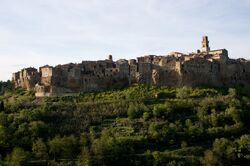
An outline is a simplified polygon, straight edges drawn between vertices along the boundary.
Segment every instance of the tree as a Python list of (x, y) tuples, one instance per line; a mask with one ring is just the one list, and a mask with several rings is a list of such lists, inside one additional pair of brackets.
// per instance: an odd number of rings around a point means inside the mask
[(8, 124), (8, 122), (7, 118), (8, 118), (7, 114), (3, 113), (5, 112), (0, 112), (0, 125), (5, 126), (9, 125)]
[(24, 151), (22, 148), (17, 147), (13, 149), (12, 153), (8, 156), (7, 157), (7, 162), (9, 166), (20, 166), (27, 165), (30, 155), (29, 152)]
[(166, 111), (168, 110), (166, 106), (162, 104), (163, 105), (158, 105), (154, 106), (153, 110), (153, 114), (154, 116), (159, 118), (160, 117), (164, 115), (164, 112), (168, 112)]
[(130, 104), (128, 109), (127, 114), (130, 119), (133, 119), (138, 117), (138, 111), (137, 107), (133, 104)]
[(127, 113), (128, 117), (131, 119), (137, 118), (143, 114), (143, 112), (149, 111), (148, 110), (148, 109), (145, 105), (140, 103), (141, 104), (135, 103), (137, 104), (131, 103), (129, 106)]
[(153, 155), (154, 160), (153, 164), (154, 166), (163, 165), (163, 158), (161, 153), (157, 151), (153, 151), (155, 152), (152, 152), (152, 157)]
[(0, 101), (0, 111), (4, 111), (4, 102), (2, 101)]
[(223, 165), (217, 156), (217, 155), (214, 154), (211, 150), (207, 150), (206, 152), (205, 150), (205, 154), (204, 157), (202, 161), (203, 165), (208, 166), (214, 166), (216, 165), (221, 166)]
[(91, 162), (91, 158), (89, 153), (89, 149), (87, 147), (83, 147), (81, 151), (81, 153), (79, 159), (76, 164), (78, 166), (87, 166), (92, 165)]
[(50, 149), (49, 152), (54, 155), (54, 160), (55, 160), (59, 157), (67, 158), (71, 158), (75, 157), (78, 152), (79, 152), (78, 141), (73, 135), (69, 136), (65, 136), (63, 137), (57, 136), (51, 140), (49, 141), (49, 145)]
[(40, 137), (39, 139), (34, 142), (32, 148), (32, 152), (35, 157), (36, 158), (42, 160), (47, 160), (48, 158), (47, 147), (46, 145)]
[(242, 135), (238, 141), (237, 140), (238, 144), (239, 147), (238, 148), (238, 156), (241, 157), (242, 157), (249, 160), (250, 158), (250, 135)]
[(148, 150), (144, 152), (144, 154), (146, 162), (146, 166), (150, 166), (154, 164), (153, 163), (154, 159), (152, 154), (150, 150)]
[(213, 144), (213, 148), (212, 150), (214, 155), (216, 155), (223, 164), (227, 165), (231, 165), (231, 161), (232, 163), (236, 158), (236, 148), (235, 144), (231, 141), (225, 138), (221, 138), (219, 139), (215, 139), (214, 143)]
[(143, 114), (143, 118), (146, 122), (146, 120), (150, 119), (151, 115), (151, 112), (144, 112)]
[(89, 141), (88, 135), (86, 133), (82, 133), (80, 137), (80, 144), (82, 147), (86, 147), (88, 145)]
[(8, 131), (4, 126), (0, 125), (0, 150), (1, 152), (3, 148), (4, 150), (7, 146), (8, 147), (9, 142), (8, 139)]
[[(122, 160), (130, 154), (134, 154), (134, 149), (130, 146), (132, 145), (128, 145), (128, 142), (119, 139), (113, 136), (113, 135), (108, 129), (104, 129), (102, 132), (101, 137), (97, 139), (95, 139), (93, 143), (91, 148), (95, 155), (99, 156), (102, 158), (106, 158), (104, 157), (109, 156), (107, 159), (106, 163), (101, 163), (101, 165), (131, 165), (127, 163), (129, 162), (129, 160), (127, 161), (123, 161), (123, 163), (120, 163), (121, 159)], [(112, 160), (110, 160), (110, 157), (112, 157)]]
[(55, 161), (59, 156), (61, 153), (62, 148), (63, 144), (63, 142), (62, 142), (60, 137), (58, 136), (57, 136), (48, 142), (50, 149), (49, 151), (52, 155), (53, 153), (54, 159)]
[(203, 130), (204, 130), (202, 125), (201, 125), (197, 123), (193, 124), (191, 120), (189, 119), (188, 119), (185, 121), (187, 129), (186, 130), (187, 134), (193, 138), (191, 139), (196, 139), (203, 134)]
[(2, 86), (3, 82), (1, 80), (0, 83), (0, 95), (1, 95), (4, 93), (3, 88), (3, 84)]
[(106, 129), (105, 128), (102, 132), (101, 137), (94, 140), (94, 142), (92, 144), (92, 151), (97, 155), (112, 155), (114, 151), (116, 151), (115, 149), (117, 148), (116, 143), (116, 141), (114, 137), (113, 137), (111, 132)]
[(232, 88), (229, 88), (228, 91), (228, 96), (232, 98), (236, 98), (237, 94), (236, 89)]
[(39, 137), (45, 136), (47, 134), (47, 130), (45, 129), (47, 129), (47, 125), (42, 121), (33, 121), (29, 123), (29, 125), (28, 129), (31, 134), (29, 135), (31, 135), (33, 139)]
[(182, 99), (188, 98), (190, 93), (190, 89), (188, 87), (184, 86), (185, 87), (179, 88), (177, 89), (176, 93), (176, 97)]

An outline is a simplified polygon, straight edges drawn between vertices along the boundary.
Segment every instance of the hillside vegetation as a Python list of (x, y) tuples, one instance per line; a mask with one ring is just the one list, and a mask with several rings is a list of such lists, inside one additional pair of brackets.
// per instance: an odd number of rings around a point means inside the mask
[(83, 165), (142, 165), (146, 166), (157, 165), (179, 166), (184, 165), (249, 165), (250, 158), (250, 88), (226, 88), (195, 88), (151, 87), (140, 85), (134, 85), (127, 88), (115, 90), (108, 90), (101, 92), (81, 93), (74, 96), (34, 98), (34, 92), (20, 90), (12, 91), (8, 88), (1, 88), (0, 104), (0, 165)]

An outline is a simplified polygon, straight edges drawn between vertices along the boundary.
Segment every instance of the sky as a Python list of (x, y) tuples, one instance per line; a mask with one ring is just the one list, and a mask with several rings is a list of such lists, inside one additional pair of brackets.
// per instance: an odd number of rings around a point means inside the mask
[(141, 56), (150, 54), (157, 55), (166, 55), (172, 51), (176, 51), (187, 53), (195, 51), (201, 47), (201, 37), (206, 34), (209, 38), (211, 49), (227, 48), (230, 58), (241, 58), (250, 59), (250, 53), (248, 52), (250, 45), (250, 0), (221, 0), (217, 1), (213, 0), (0, 0), (0, 80), (6, 80), (11, 78), (12, 73), (27, 67), (38, 67), (48, 64), (54, 66), (58, 64), (72, 63), (79, 63), (83, 60), (99, 60), (106, 59), (110, 53), (114, 60), (135, 58)]

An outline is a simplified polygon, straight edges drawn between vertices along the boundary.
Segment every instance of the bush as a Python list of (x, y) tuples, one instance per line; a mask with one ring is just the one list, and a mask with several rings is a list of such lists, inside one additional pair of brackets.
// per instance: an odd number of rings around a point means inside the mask
[(143, 119), (146, 120), (150, 119), (152, 115), (151, 112), (144, 112), (143, 115)]
[(145, 105), (140, 103), (138, 104), (130, 103), (127, 113), (127, 114), (130, 119), (134, 119), (140, 117), (142, 117), (140, 116), (144, 113), (142, 112), (148, 111), (148, 109)]
[(191, 89), (185, 86), (181, 88), (179, 88), (177, 89), (176, 94), (176, 98), (184, 99), (189, 97)]
[(154, 116), (159, 118), (160, 117), (164, 115), (164, 112), (168, 111), (167, 110), (166, 106), (162, 104), (160, 105), (155, 105), (153, 109), (153, 114)]

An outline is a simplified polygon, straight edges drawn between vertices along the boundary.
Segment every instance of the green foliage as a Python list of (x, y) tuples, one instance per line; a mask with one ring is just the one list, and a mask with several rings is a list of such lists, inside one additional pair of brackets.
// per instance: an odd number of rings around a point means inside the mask
[(19, 89), (14, 91), (6, 90), (0, 99), (4, 104), (4, 109), (0, 108), (0, 165), (127, 165), (248, 165), (250, 158), (249, 134), (250, 126), (250, 97), (243, 95), (242, 87), (233, 89), (221, 88), (155, 87), (140, 85), (132, 85), (131, 87), (108, 90), (97, 92), (82, 93), (78, 95), (57, 97), (35, 98), (33, 91), (26, 91)]
[(185, 86), (184, 87), (177, 89), (176, 96), (178, 98), (185, 99), (183, 98), (188, 98), (190, 94), (191, 89)]
[[(105, 164), (117, 163), (123, 159), (125, 155), (126, 156), (132, 154), (133, 154), (133, 148), (127, 145), (125, 141), (124, 143), (123, 141), (118, 139), (112, 135), (112, 134), (109, 130), (106, 129), (102, 130), (101, 137), (94, 140), (91, 148), (93, 152), (96, 156), (108, 156), (112, 158), (112, 160), (107, 160), (109, 161), (103, 160), (101, 164), (107, 163)], [(129, 161), (123, 161), (123, 164), (127, 163)]]
[(232, 88), (229, 88), (228, 91), (228, 96), (232, 98), (235, 98), (237, 95), (236, 89)]
[(0, 95), (2, 95), (7, 92), (10, 92), (11, 91), (13, 86), (11, 81), (9, 80), (5, 82), (0, 81)]
[(160, 105), (156, 105), (153, 107), (153, 111), (152, 111), (154, 116), (159, 118), (160, 117), (164, 116), (164, 112), (165, 112), (169, 109), (165, 106), (167, 105), (162, 104)]
[(32, 146), (32, 152), (35, 158), (41, 160), (47, 160), (49, 158), (48, 153), (47, 146), (40, 137), (39, 139), (34, 142)]
[(143, 119), (146, 120), (150, 119), (152, 115), (151, 116), (151, 112), (144, 112), (143, 115)]
[(17, 148), (19, 147), (15, 148), (14, 148), (12, 152), (8, 157), (7, 155), (7, 162), (9, 166), (19, 166), (28, 165), (28, 161), (30, 156), (29, 152), (25, 151), (21, 148)]
[(57, 159), (59, 157), (66, 158), (66, 159), (75, 157), (78, 151), (79, 151), (78, 146), (78, 142), (77, 138), (76, 138), (72, 135), (70, 136), (65, 136), (63, 137), (57, 136), (48, 142), (50, 150), (49, 151), (54, 157), (54, 159)]
[(132, 119), (140, 117), (143, 113), (143, 112), (147, 111), (148, 108), (143, 104), (139, 103), (130, 103), (127, 114), (130, 119)]
[(4, 102), (2, 101), (0, 101), (0, 111), (4, 111)]
[(0, 125), (0, 149), (4, 149), (7, 148), (9, 143), (8, 142), (9, 135), (8, 134), (7, 128), (2, 125)]
[(238, 141), (237, 139), (238, 147), (238, 157), (244, 158), (249, 160), (250, 158), (250, 135), (242, 135)]
[(221, 138), (219, 139), (215, 139), (212, 150), (209, 150), (205, 152), (204, 162), (203, 160), (204, 165), (225, 165), (232, 165), (229, 163), (233, 163), (236, 159), (236, 147), (235, 143), (225, 138)]

